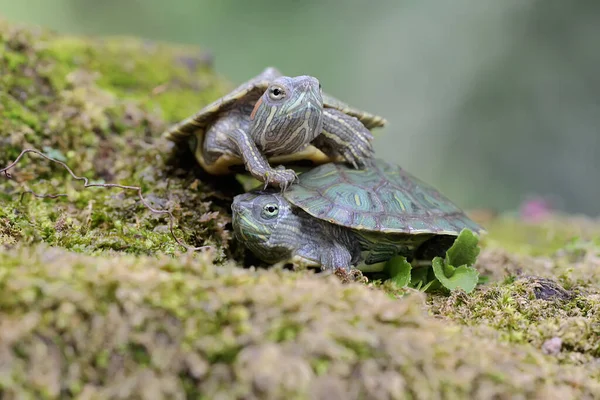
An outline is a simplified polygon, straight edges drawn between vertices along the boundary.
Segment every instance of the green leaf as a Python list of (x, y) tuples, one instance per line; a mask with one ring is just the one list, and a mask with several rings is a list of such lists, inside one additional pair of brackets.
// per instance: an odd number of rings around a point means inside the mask
[(435, 257), (433, 260), (433, 270), (436, 277), (441, 284), (449, 290), (462, 289), (467, 293), (470, 293), (474, 289), (478, 282), (479, 278), (479, 274), (477, 270), (466, 265), (462, 265), (454, 270), (453, 274), (450, 276), (445, 275), (445, 260), (440, 257)]
[(395, 256), (387, 262), (386, 268), (389, 272), (390, 280), (400, 287), (405, 287), (410, 283), (411, 279), (411, 272), (412, 268), (411, 264), (407, 261), (405, 257), (401, 256)]
[(440, 284), (438, 280), (436, 279), (432, 279), (434, 280), (431, 280), (425, 285), (421, 288), (419, 289), (423, 292), (426, 292), (431, 289), (432, 290), (438, 289), (440, 286)]
[(419, 267), (411, 271), (411, 279), (410, 286), (418, 290), (421, 290), (422, 286), (427, 284), (429, 280), (428, 277), (430, 267)]
[(480, 251), (478, 244), (479, 238), (471, 231), (466, 228), (462, 230), (452, 246), (448, 250), (446, 254), (445, 265), (460, 266), (465, 265), (470, 266), (474, 264)]
[(444, 275), (447, 277), (452, 277), (456, 269), (453, 265), (449, 264), (445, 261), (444, 262), (443, 267)]

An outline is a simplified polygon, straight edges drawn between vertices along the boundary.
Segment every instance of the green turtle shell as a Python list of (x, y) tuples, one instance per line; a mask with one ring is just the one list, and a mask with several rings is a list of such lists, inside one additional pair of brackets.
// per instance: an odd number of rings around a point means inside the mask
[(425, 233), (457, 236), (464, 227), (476, 233), (483, 229), (466, 216), (464, 212), (434, 188), (408, 173), (398, 166), (390, 164), (382, 160), (375, 159), (372, 166), (359, 170), (349, 167), (343, 163), (330, 163), (322, 165), (300, 175), (298, 183), (293, 185), (284, 192), (285, 199), (315, 217), (342, 226), (364, 232), (419, 234)]
[[(271, 67), (267, 67), (261, 74), (247, 81), (236, 88), (226, 95), (216, 100), (203, 108), (195, 114), (173, 126), (163, 134), (166, 138), (175, 142), (181, 142), (186, 141), (191, 137), (196, 134), (198, 130), (203, 132), (221, 113), (248, 103), (254, 104), (267, 89), (269, 85), (273, 80), (283, 75), (275, 68)], [(323, 101), (324, 107), (333, 108), (357, 118), (369, 129), (376, 127), (381, 127), (385, 125), (387, 121), (382, 117), (356, 109), (329, 95), (323, 93)]]

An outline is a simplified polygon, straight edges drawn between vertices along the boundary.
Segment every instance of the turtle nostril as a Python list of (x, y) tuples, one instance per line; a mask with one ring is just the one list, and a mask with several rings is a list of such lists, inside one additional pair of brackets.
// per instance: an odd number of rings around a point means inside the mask
[(312, 88), (314, 85), (314, 81), (309, 79), (307, 79), (302, 83), (302, 87), (308, 89), (308, 88)]

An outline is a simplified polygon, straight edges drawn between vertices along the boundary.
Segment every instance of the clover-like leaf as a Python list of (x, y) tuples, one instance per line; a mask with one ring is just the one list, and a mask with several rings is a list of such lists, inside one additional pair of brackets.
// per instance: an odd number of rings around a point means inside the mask
[(389, 273), (390, 277), (389, 279), (393, 282), (399, 287), (403, 287), (408, 286), (411, 280), (411, 272), (412, 268), (411, 264), (407, 261), (405, 257), (401, 256), (395, 256), (388, 261), (386, 267)]
[(469, 230), (465, 228), (459, 234), (454, 243), (446, 253), (445, 264), (453, 266), (461, 266), (463, 265), (470, 266), (474, 264), (478, 255), (479, 255), (480, 249), (478, 246), (479, 237)]
[[(476, 269), (463, 264), (457, 268), (455, 268), (447, 264), (445, 260), (440, 257), (435, 257), (433, 260), (433, 270), (436, 277), (443, 286), (450, 290), (462, 289), (467, 293), (473, 291), (479, 280), (479, 274)], [(451, 271), (451, 276), (446, 274)]]

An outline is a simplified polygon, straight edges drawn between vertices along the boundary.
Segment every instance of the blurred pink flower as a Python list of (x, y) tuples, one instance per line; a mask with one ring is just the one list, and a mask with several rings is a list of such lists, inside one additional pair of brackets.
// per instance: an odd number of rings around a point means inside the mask
[(550, 202), (546, 199), (539, 197), (529, 199), (523, 202), (520, 208), (520, 215), (523, 220), (530, 222), (538, 222), (548, 217), (552, 212), (552, 206)]

